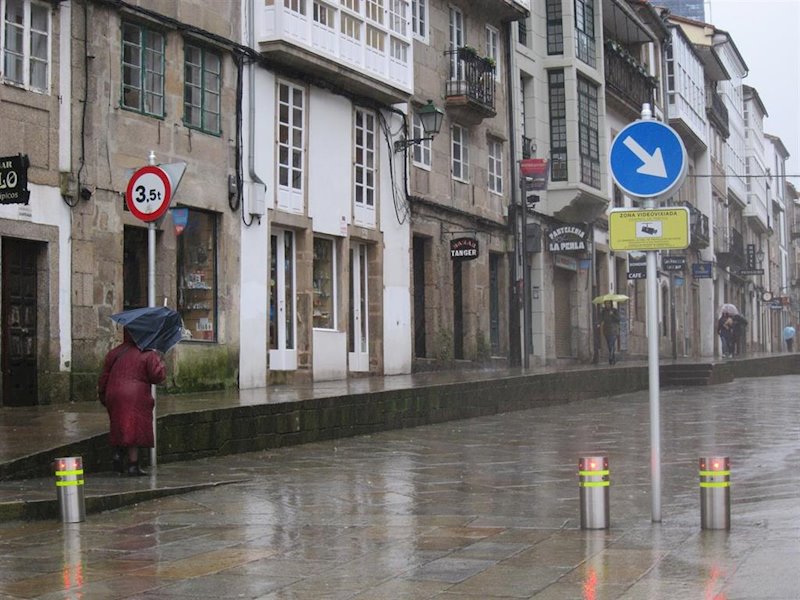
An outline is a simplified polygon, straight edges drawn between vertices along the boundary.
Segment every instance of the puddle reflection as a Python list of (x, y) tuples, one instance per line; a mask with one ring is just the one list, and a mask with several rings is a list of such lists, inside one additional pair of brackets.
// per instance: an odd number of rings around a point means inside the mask
[(84, 570), (82, 560), (80, 528), (80, 524), (72, 524), (70, 525), (64, 525), (63, 536), (63, 563), (62, 572), (63, 588), (65, 593), (64, 598), (67, 600), (81, 600), (84, 596), (82, 589), (84, 582)]

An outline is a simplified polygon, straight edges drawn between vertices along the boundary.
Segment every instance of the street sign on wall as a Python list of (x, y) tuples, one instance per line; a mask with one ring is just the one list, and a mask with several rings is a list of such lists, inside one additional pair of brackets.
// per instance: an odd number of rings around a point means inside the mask
[(680, 137), (675, 130), (665, 124), (654, 120), (646, 119), (633, 122), (622, 129), (612, 143), (609, 155), (610, 168), (613, 179), (626, 194), (640, 198), (660, 198), (667, 197), (679, 187), (685, 178), (687, 167), (686, 150)]
[(28, 204), (30, 195), (28, 188), (28, 178), (27, 173), (29, 165), (29, 160), (27, 155), (8, 156), (0, 158), (0, 204)]

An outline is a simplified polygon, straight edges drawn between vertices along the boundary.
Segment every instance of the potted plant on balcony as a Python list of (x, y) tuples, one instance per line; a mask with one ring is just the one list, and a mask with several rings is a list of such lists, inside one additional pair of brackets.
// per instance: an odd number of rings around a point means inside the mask
[(476, 49), (470, 46), (463, 46), (458, 49), (458, 55), (459, 59), (464, 60), (473, 60), (479, 58), (478, 53)]

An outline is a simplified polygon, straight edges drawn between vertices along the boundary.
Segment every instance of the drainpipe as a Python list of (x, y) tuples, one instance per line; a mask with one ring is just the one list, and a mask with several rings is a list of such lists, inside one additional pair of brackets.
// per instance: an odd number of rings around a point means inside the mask
[[(255, 139), (255, 78), (257, 65), (252, 62), (248, 66), (248, 100), (249, 104), (248, 109), (249, 118), (248, 127), (248, 160), (249, 174), (253, 184), (251, 190), (251, 194), (261, 193), (266, 194), (266, 183), (261, 179), (256, 170), (255, 159), (255, 148), (256, 144)], [(245, 1), (248, 32), (248, 45), (251, 49), (255, 47), (256, 32), (254, 0)], [(254, 201), (251, 195), (250, 200), (250, 206), (254, 206)]]
[[(521, 366), (528, 369), (530, 357), (530, 283), (526, 274), (527, 266), (526, 232), (527, 210), (524, 191), (520, 190), (520, 203), (517, 197), (517, 186), (513, 184), (513, 180), (518, 174), (517, 137), (522, 128), (516, 122), (516, 96), (523, 93), (519, 86), (519, 78), (516, 68), (515, 52), (512, 46), (515, 42), (512, 30), (517, 21), (507, 21), (506, 26), (507, 31), (506, 58), (506, 67), (510, 90), (518, 90), (516, 95), (510, 92), (507, 96), (509, 131), (509, 150), (511, 158), (512, 183), (509, 187), (511, 194), (511, 203), (514, 208), (513, 217), (515, 275), (514, 288), (517, 292), (517, 303), (512, 309), (520, 313), (519, 292), (522, 291), (522, 319), (518, 319), (521, 328), (520, 343), (520, 352)], [(522, 280), (522, 290), (516, 284)]]

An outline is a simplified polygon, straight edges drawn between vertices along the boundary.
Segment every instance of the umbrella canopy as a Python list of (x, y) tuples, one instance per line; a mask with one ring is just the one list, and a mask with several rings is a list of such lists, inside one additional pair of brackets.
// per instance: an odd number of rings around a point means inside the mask
[(112, 320), (122, 325), (126, 328), (136, 344), (141, 350), (154, 349), (165, 353), (182, 339), (183, 323), (179, 313), (167, 307), (144, 307), (117, 313), (111, 316)]
[(621, 294), (608, 293), (597, 297), (595, 297), (592, 301), (593, 304), (603, 304), (608, 301), (613, 302), (624, 302), (629, 300), (628, 296)]
[(720, 313), (726, 313), (732, 316), (738, 315), (739, 311), (735, 305), (728, 303), (726, 303), (721, 306)]

